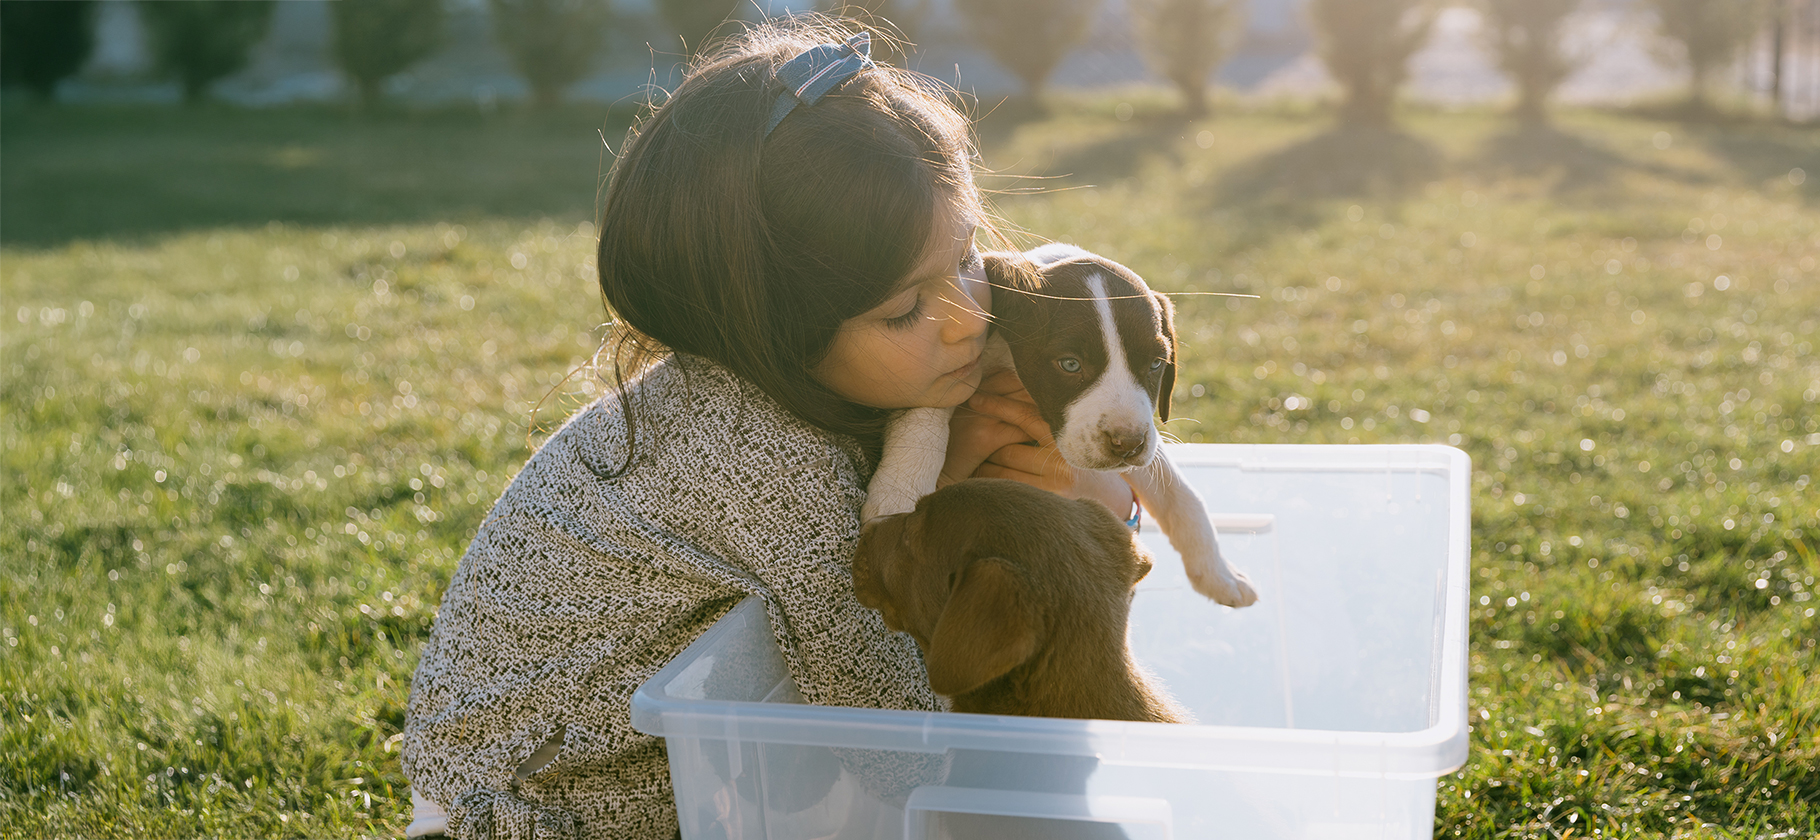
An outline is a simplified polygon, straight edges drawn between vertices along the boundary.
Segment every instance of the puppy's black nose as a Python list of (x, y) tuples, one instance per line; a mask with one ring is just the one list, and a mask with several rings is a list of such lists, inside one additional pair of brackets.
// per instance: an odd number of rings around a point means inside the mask
[(1121, 458), (1128, 458), (1133, 457), (1141, 451), (1146, 440), (1146, 436), (1142, 432), (1124, 431), (1107, 431), (1102, 433), (1105, 446), (1110, 453)]

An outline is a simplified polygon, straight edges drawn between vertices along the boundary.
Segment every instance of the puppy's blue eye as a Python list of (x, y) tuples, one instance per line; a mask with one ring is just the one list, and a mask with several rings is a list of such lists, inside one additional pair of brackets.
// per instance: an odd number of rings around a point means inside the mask
[(1149, 368), (1153, 371), (1158, 370), (1164, 366), (1165, 361), (1161, 358), (1153, 360)]
[(1069, 373), (1079, 373), (1082, 369), (1082, 365), (1077, 359), (1071, 358), (1063, 358), (1057, 360), (1056, 364), (1063, 371)]

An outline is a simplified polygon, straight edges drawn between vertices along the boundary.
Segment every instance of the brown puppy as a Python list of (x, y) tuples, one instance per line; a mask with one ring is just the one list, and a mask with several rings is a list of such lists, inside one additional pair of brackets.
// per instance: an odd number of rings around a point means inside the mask
[(913, 512), (881, 518), (863, 533), (853, 565), (855, 591), (861, 604), (881, 611), (889, 628), (909, 633), (923, 649), (933, 690), (951, 698), (958, 712), (1186, 723), (1190, 716), (1149, 683), (1130, 655), (1126, 639), (1128, 611), (1134, 587), (1153, 565), (1128, 529), (1098, 503), (1071, 500), (1010, 480), (974, 479), (953, 484), (921, 499)]

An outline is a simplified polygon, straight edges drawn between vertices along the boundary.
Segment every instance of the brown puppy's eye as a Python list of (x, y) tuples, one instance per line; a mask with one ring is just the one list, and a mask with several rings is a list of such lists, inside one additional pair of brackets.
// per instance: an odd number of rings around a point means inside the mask
[(1150, 366), (1150, 370), (1155, 371), (1161, 369), (1165, 363), (1164, 359), (1159, 358), (1152, 361)]
[(1071, 357), (1064, 357), (1056, 360), (1056, 364), (1062, 371), (1072, 374), (1080, 373), (1083, 368), (1079, 360)]

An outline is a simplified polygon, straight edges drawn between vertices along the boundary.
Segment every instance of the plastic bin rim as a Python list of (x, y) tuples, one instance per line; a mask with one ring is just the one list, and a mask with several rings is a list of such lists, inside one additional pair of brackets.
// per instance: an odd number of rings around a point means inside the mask
[[(721, 700), (676, 700), (647, 683), (633, 693), (634, 727), (648, 735), (724, 738), (729, 732), (775, 724), (794, 728), (834, 728), (845, 736), (861, 729), (873, 733), (914, 733), (924, 745), (948, 748), (939, 735), (997, 736), (1009, 739), (1033, 736), (1049, 737), (1179, 741), (1189, 739), (1230, 743), (1339, 745), (1407, 749), (1428, 749), (1456, 741), (1457, 715), (1446, 715), (1434, 725), (1418, 730), (1389, 732), (1159, 723), (1130, 721), (1027, 717)], [(775, 743), (829, 743), (820, 738), (798, 739), (783, 737), (763, 739)]]
[(1301, 469), (1322, 468), (1350, 471), (1363, 470), (1429, 468), (1464, 469), (1470, 466), (1470, 456), (1464, 451), (1451, 445), (1434, 443), (1410, 444), (1243, 444), (1165, 443), (1163, 447), (1177, 466), (1229, 466), (1247, 470)]

